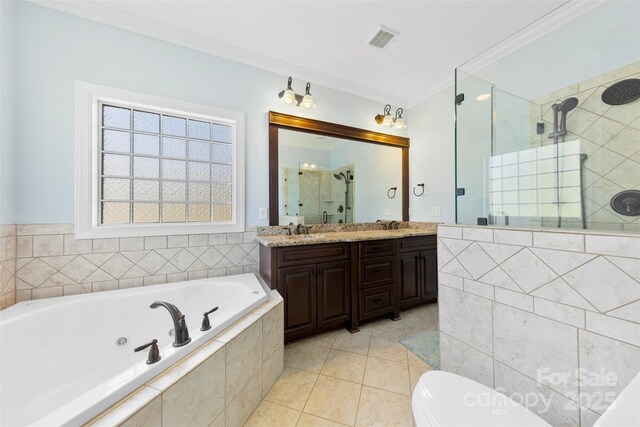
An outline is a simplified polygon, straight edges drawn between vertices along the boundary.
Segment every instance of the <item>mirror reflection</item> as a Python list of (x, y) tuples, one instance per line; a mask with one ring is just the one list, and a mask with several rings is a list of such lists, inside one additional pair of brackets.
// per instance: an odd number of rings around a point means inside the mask
[[(402, 150), (394, 147), (331, 137), (310, 133), (280, 129), (278, 137), (280, 224), (329, 224), (363, 222), (370, 222), (378, 220), (402, 220), (402, 199), (400, 190), (402, 185)], [(397, 187), (397, 191), (389, 190)]]

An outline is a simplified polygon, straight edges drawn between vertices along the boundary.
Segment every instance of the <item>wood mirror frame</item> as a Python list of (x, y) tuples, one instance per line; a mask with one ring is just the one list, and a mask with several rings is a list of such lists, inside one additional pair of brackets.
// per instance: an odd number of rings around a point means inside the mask
[(279, 129), (286, 129), (315, 134), (387, 146), (396, 147), (402, 150), (402, 187), (401, 191), (402, 201), (402, 221), (409, 221), (409, 154), (410, 138), (385, 134), (363, 129), (275, 112), (269, 110), (269, 225), (274, 226), (279, 225), (279, 184), (278, 143)]

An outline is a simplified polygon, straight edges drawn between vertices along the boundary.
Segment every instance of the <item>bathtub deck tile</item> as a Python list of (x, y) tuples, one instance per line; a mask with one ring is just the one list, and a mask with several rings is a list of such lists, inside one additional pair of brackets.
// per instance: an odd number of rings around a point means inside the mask
[(165, 426), (174, 426), (207, 427), (221, 414), (225, 407), (225, 353), (221, 351), (208, 359), (181, 379), (167, 390), (162, 393), (162, 421)]
[(123, 399), (122, 403), (87, 424), (92, 427), (103, 427), (119, 425), (145, 409), (145, 407), (161, 394), (158, 390), (144, 386)]
[(262, 317), (254, 314), (249, 314), (239, 321), (233, 325), (223, 331), (217, 336), (214, 339), (217, 341), (224, 343), (228, 343), (237, 336), (241, 333), (247, 329)]
[(148, 386), (159, 391), (164, 391), (168, 389), (217, 352), (220, 351), (224, 354), (224, 344), (214, 341), (210, 341), (184, 359), (179, 362), (171, 368), (146, 384)]

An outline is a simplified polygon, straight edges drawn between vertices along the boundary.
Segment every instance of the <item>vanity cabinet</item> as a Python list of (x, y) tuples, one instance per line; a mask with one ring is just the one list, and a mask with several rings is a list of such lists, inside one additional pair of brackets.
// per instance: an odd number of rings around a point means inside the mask
[(285, 341), (291, 341), (343, 326), (351, 317), (350, 305), (351, 299), (350, 294), (351, 286), (348, 244), (323, 244), (321, 245), (295, 246), (278, 248), (261, 248), (261, 273), (264, 279), (283, 296), (284, 302)]
[(405, 309), (417, 306), (437, 299), (437, 253), (435, 236), (403, 238), (399, 243), (398, 267), (399, 273), (399, 285), (397, 289), (398, 304), (400, 309)]
[(437, 283), (436, 240), (435, 236), (413, 237), (370, 241), (331, 243), (277, 247), (260, 246), (260, 274), (272, 289), (278, 289), (284, 300), (285, 341), (289, 342), (341, 327), (348, 327), (350, 331), (357, 332), (360, 323), (384, 316), (399, 318), (399, 310), (422, 304), (437, 299)]
[(395, 260), (396, 240), (381, 240), (379, 241), (366, 241), (358, 243), (358, 277), (357, 284), (359, 305), (357, 322), (360, 322), (387, 314), (396, 312), (394, 285), (396, 281), (396, 264)]

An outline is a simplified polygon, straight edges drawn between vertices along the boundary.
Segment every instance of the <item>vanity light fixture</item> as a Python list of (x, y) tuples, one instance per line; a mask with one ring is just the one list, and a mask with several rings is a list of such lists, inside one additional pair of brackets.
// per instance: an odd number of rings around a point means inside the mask
[(286, 104), (298, 106), (308, 109), (314, 109), (316, 106), (314, 99), (310, 92), (310, 84), (309, 82), (306, 84), (305, 95), (300, 95), (295, 93), (292, 88), (292, 77), (288, 78), (287, 88), (279, 93), (278, 97), (283, 100)]
[(402, 116), (403, 112), (403, 108), (398, 108), (396, 111), (395, 117), (391, 117), (391, 106), (392, 105), (388, 104), (384, 107), (383, 114), (379, 114), (375, 116), (375, 120), (377, 124), (386, 126), (393, 127), (400, 129), (405, 129), (407, 126), (405, 120)]

